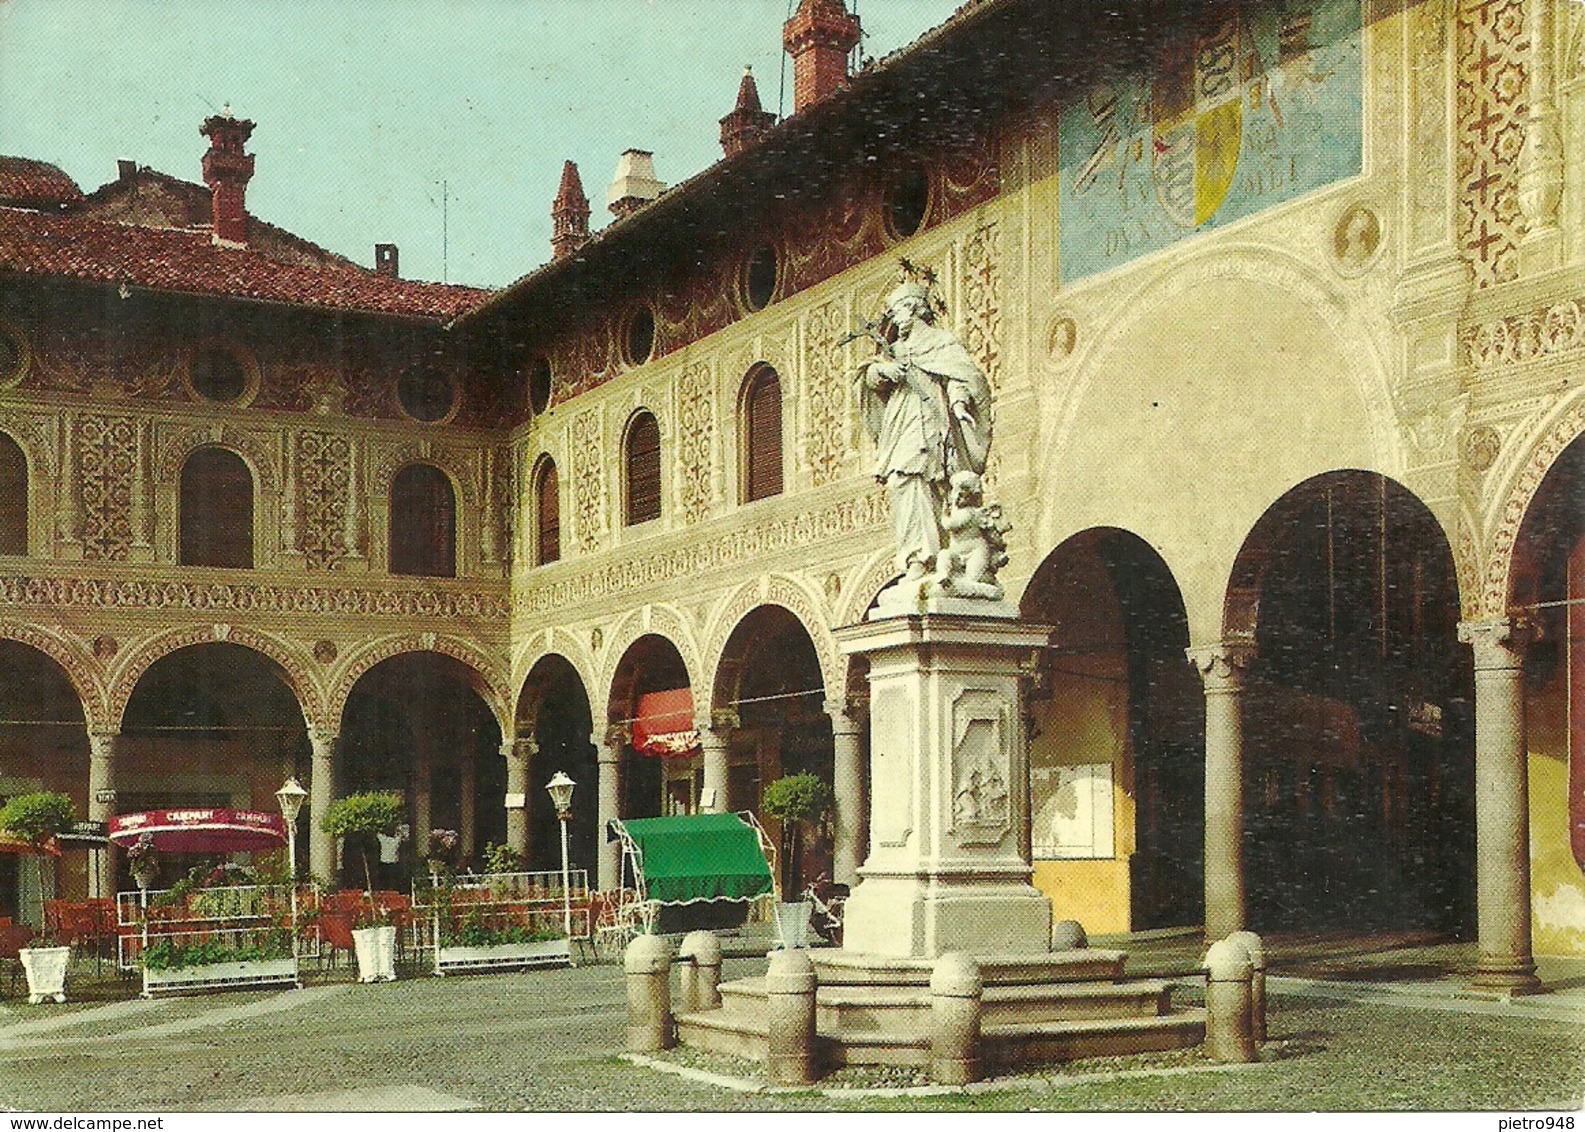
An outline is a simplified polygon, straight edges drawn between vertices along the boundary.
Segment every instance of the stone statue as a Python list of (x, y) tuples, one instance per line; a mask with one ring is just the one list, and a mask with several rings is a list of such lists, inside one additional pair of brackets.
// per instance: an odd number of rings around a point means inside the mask
[(942, 527), (948, 543), (937, 554), (935, 572), (932, 578), (933, 591), (946, 596), (980, 598), (999, 602), (1003, 596), (1002, 587), (995, 581), (998, 570), (1007, 563), (1005, 533), (1011, 526), (1003, 517), (1000, 505), (984, 505), (981, 477), (965, 468), (951, 475), (949, 495), (942, 517)]
[(874, 475), (888, 489), (893, 517), (896, 564), (905, 584), (925, 581), (943, 546), (942, 510), (951, 478), (960, 471), (983, 475), (992, 433), (991, 397), (987, 380), (955, 334), (935, 323), (944, 309), (931, 293), (932, 276), (904, 263), (904, 281), (887, 297), (887, 311), (873, 334), (878, 353), (861, 364), (855, 388), (865, 428), (878, 447)]

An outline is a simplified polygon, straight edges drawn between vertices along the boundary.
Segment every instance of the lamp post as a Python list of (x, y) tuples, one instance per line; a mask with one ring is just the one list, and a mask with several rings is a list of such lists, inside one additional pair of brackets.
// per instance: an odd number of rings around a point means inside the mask
[(288, 842), (290, 885), (290, 905), (292, 929), (292, 952), (295, 963), (298, 946), (298, 909), (295, 844), (296, 840), (296, 821), (308, 793), (292, 775), (275, 794), (286, 826)]
[(575, 783), (564, 771), (559, 770), (547, 783), (546, 788), (556, 809), (560, 828), (564, 916), (564, 929), (570, 949), (571, 944), (570, 877), (568, 847), (568, 828), (571, 817), (571, 804)]

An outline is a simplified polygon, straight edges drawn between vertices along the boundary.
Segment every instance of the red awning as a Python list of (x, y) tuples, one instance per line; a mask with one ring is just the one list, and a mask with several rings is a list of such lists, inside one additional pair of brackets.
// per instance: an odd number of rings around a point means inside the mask
[(286, 842), (284, 822), (279, 813), (206, 808), (195, 808), (133, 813), (113, 817), (109, 824), (109, 840), (124, 847), (134, 844), (146, 833), (151, 834), (156, 851), (171, 854), (217, 854), (275, 849)]
[(699, 737), (694, 725), (691, 690), (686, 688), (648, 693), (639, 696), (632, 728), (632, 747), (640, 754), (662, 758), (680, 758), (690, 756), (699, 746)]

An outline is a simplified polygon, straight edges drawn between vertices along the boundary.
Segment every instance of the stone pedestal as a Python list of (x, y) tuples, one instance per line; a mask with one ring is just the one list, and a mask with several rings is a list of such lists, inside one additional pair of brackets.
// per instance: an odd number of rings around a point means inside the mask
[(1051, 629), (1020, 623), (1010, 605), (988, 601), (933, 599), (916, 615), (885, 616), (835, 632), (843, 652), (869, 658), (871, 719), (870, 850), (845, 911), (844, 950), (877, 955), (932, 958), (954, 950), (971, 954), (1047, 952), (1052, 915), (1048, 898), (1030, 884), (1032, 869), (1019, 852), (1019, 833), (1028, 804), (1027, 769), (1019, 684), (1036, 652), (1047, 644)]

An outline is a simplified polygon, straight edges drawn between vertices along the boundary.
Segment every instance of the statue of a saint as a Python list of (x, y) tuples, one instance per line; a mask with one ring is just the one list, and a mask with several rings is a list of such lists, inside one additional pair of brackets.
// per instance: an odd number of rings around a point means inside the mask
[(865, 428), (878, 446), (874, 477), (886, 486), (891, 501), (897, 567), (906, 582), (921, 581), (929, 573), (942, 546), (942, 510), (951, 476), (960, 470), (983, 474), (993, 431), (989, 383), (954, 333), (935, 324), (938, 312), (928, 284), (910, 276), (889, 295), (878, 341), (887, 342), (886, 330), (895, 330), (895, 340), (861, 365), (855, 387)]

